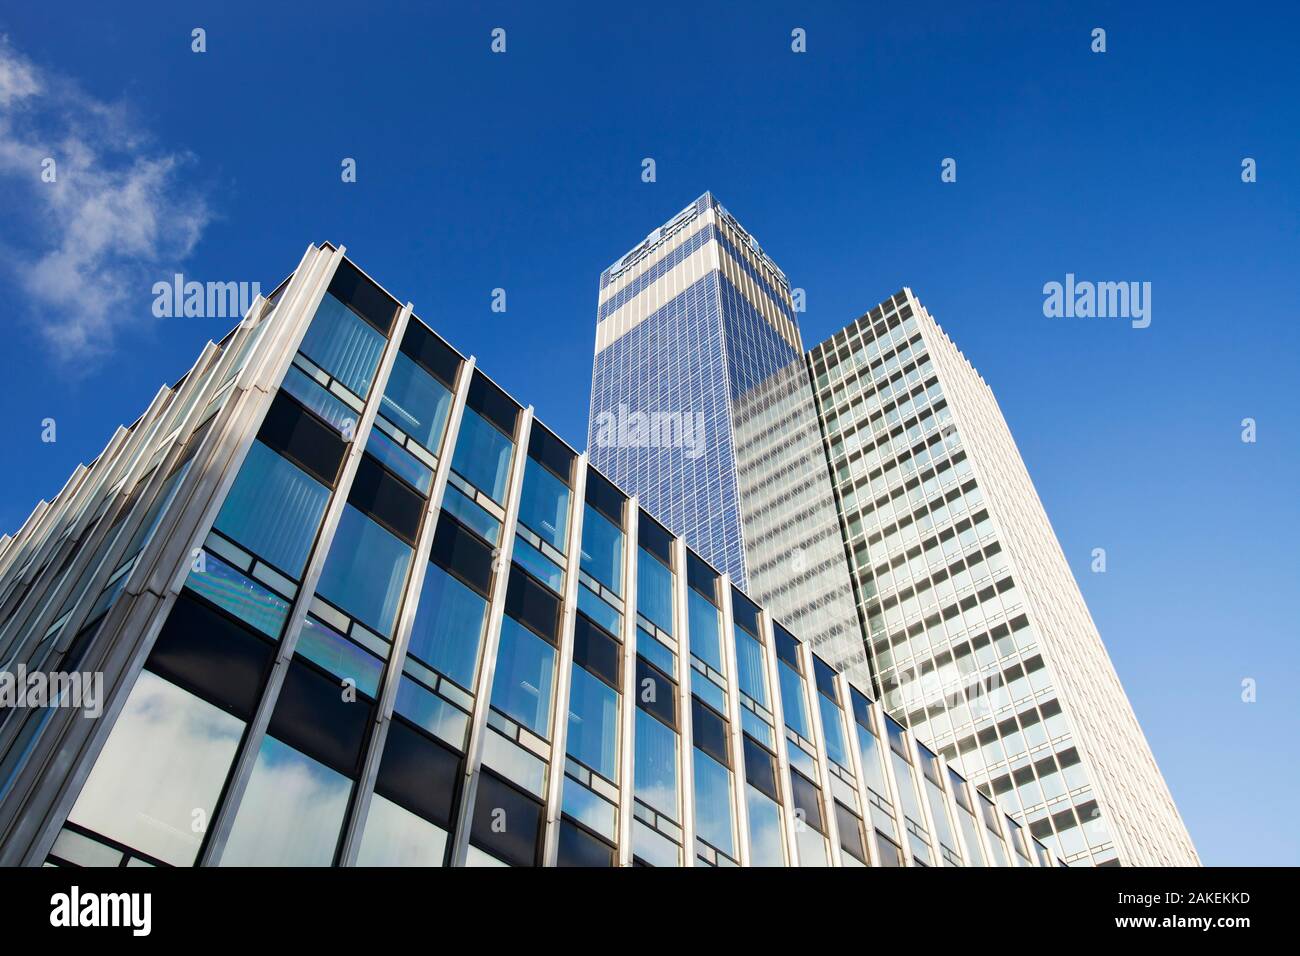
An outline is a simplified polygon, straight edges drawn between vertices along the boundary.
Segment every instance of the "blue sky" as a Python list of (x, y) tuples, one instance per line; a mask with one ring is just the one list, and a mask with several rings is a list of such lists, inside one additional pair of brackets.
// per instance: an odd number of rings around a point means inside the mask
[[(1300, 861), (1296, 594), (1300, 522), (1295, 502), (1300, 234), (1297, 13), (1190, 5), (1039, 3), (958, 9), (953, 4), (649, 5), (616, 13), (607, 5), (481, 4), (471, 13), (323, 2), (282, 12), (272, 4), (63, 4), (56, 19), (38, 5), (7, 7), (0, 29), (0, 289), (7, 346), (0, 354), (0, 410), (11, 427), (0, 482), (0, 530), (10, 531), (186, 367), (229, 320), (151, 318), (152, 283), (179, 271), (196, 280), (279, 282), (314, 240), (346, 243), (352, 257), (575, 445), (584, 445), (598, 274), (706, 188), (715, 192), (807, 295), (804, 342), (819, 341), (901, 286), (909, 284), (994, 388), (1133, 705), (1205, 863), (1294, 864)], [(1137, 331), (1121, 320), (1044, 318), (1042, 286), (1070, 272), (1082, 279), (1152, 283), (1152, 326)], [(59, 158), (58, 187), (38, 181), (40, 158)], [(507, 54), (488, 51), (492, 27), (507, 29)], [(1107, 549), (1107, 573), (1089, 573), (1092, 548)], [(1090, 53), (1090, 30), (1107, 29), (1107, 53)], [(207, 53), (191, 53), (191, 28), (207, 29)], [(340, 182), (342, 158), (357, 159), (357, 183)], [(792, 28), (806, 29), (808, 53), (790, 52)], [(957, 159), (957, 182), (940, 182), (942, 158)], [(507, 289), (508, 312), (490, 311), (493, 288)], [(1258, 182), (1241, 182), (1242, 158), (1257, 160)], [(1257, 419), (1258, 442), (1240, 441), (1244, 417)], [(57, 420), (57, 443), (39, 441), (44, 418)], [(642, 158), (656, 159), (657, 182), (641, 182)], [(1257, 702), (1240, 700), (1246, 678), (1257, 680)]]

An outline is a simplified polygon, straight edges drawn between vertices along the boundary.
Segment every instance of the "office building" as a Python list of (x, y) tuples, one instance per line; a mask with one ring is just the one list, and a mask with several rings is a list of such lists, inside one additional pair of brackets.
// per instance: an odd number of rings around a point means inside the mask
[[(1056, 865), (1051, 853), (849, 678), (588, 461), (335, 248), (311, 246), (292, 275), (220, 342), (209, 345), (179, 383), (159, 390), (145, 411), (0, 544), (0, 670), (32, 687), (57, 685), (64, 707), (13, 706), (0, 711), (0, 865), (109, 866), (350, 865)], [(102, 694), (87, 705), (88, 674), (102, 677)]]
[(1061, 550), (992, 391), (909, 289), (903, 290), (809, 352), (809, 362), (858, 599), (885, 708), (935, 746), (1069, 863), (1083, 865), (1198, 865), (1197, 855)]

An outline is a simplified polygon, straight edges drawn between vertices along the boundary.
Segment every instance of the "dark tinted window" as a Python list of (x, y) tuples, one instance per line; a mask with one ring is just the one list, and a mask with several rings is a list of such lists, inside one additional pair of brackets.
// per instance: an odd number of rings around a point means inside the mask
[(328, 289), (329, 293), (347, 305), (356, 313), (387, 336), (400, 307), (396, 300), (385, 293), (348, 261), (344, 260), (339, 265)]
[(858, 817), (836, 800), (835, 807), (841, 845), (843, 849), (861, 862), (866, 863), (867, 861), (862, 832), (862, 824)]
[(756, 638), (760, 636), (759, 623), (759, 608), (739, 591), (733, 587), (732, 592), (733, 618), (736, 624)]
[(471, 828), (471, 840), (476, 846), (503, 861), (515, 866), (536, 866), (542, 815), (541, 804), (488, 772), (483, 772), (480, 777)]
[(262, 683), (273, 653), (272, 645), (229, 617), (184, 594), (177, 599), (145, 665), (156, 673), (190, 690), (211, 703), (246, 720), (252, 717), (260, 697)]
[(364, 696), (358, 693), (355, 701), (349, 702), (344, 699), (340, 682), (319, 672), (296, 657), (289, 667), (268, 728), (270, 734), (311, 757), (349, 776), (356, 775), (372, 708), (364, 702)]
[(697, 698), (692, 697), (692, 735), (695, 746), (702, 750), (724, 765), (730, 767), (728, 729), (726, 721), (711, 708), (704, 704)]
[(414, 547), (424, 503), (423, 498), (403, 482), (392, 475), (369, 454), (363, 454), (348, 496), (348, 502)]
[(507, 588), (505, 611), (511, 617), (554, 644), (557, 640), (560, 602), (555, 595), (516, 566), (512, 566)]
[(838, 703), (838, 693), (835, 682), (835, 673), (832, 668), (819, 658), (814, 656), (814, 670), (815, 680), (818, 690), (829, 699)]
[(566, 485), (571, 482), (572, 466), (576, 456), (572, 450), (548, 430), (535, 421), (530, 430), (528, 455), (540, 463), (562, 480)]
[(777, 766), (775, 757), (750, 736), (744, 734), (744, 762), (747, 782), (775, 801), (779, 801), (776, 772)]
[(326, 485), (333, 486), (343, 459), (345, 445), (339, 434), (282, 391), (276, 395), (257, 436), (259, 440), (291, 461)]
[(626, 499), (610, 482), (593, 469), (589, 468), (587, 474), (585, 495), (586, 501), (612, 521), (619, 528), (623, 528), (623, 504)]
[(711, 567), (694, 553), (688, 550), (687, 555), (687, 577), (689, 585), (715, 603), (717, 602), (717, 585), (718, 575)]
[(467, 397), (467, 405), (497, 427), (513, 440), (520, 407), (501, 390), (480, 374), (475, 373), (470, 385)]
[(802, 669), (799, 661), (798, 642), (782, 625), (773, 622), (773, 630), (777, 653), (780, 658), (802, 673)]
[(870, 710), (870, 704), (868, 700), (865, 696), (855, 689), (851, 688), (850, 694), (855, 721), (865, 728), (871, 729)]
[(672, 559), (672, 535), (642, 509), (638, 518), (638, 539), (640, 546), (656, 556), (666, 565), (671, 568), (673, 564)]
[(621, 646), (580, 612), (575, 619), (574, 649), (573, 656), (574, 662), (600, 677), (613, 687), (619, 690), (620, 670), (620, 656)]
[(614, 865), (614, 848), (567, 819), (561, 819), (559, 835), (557, 865), (563, 867), (610, 867)]
[(820, 792), (814, 784), (800, 773), (792, 770), (791, 775), (793, 804), (797, 812), (802, 810), (802, 818), (806, 824), (824, 834), (824, 829), (820, 799)]
[(444, 511), (438, 521), (431, 552), (431, 561), (463, 581), (485, 597), (489, 596), (492, 573), (492, 551), (483, 541), (462, 526)]
[(638, 706), (657, 717), (666, 724), (675, 729), (677, 725), (676, 710), (676, 686), (673, 681), (642, 658), (638, 657), (636, 676), (636, 696)]
[(461, 359), (454, 351), (419, 321), (412, 317), (406, 328), (400, 350), (450, 389), (454, 390)]
[(375, 787), (376, 792), (444, 828), (450, 828), (459, 776), (460, 757), (414, 728), (399, 718), (394, 718), (389, 727)]

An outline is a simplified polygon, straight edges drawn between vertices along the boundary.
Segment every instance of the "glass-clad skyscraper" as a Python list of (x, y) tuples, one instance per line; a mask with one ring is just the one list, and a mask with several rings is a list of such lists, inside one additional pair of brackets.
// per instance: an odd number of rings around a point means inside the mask
[(784, 274), (728, 211), (707, 192), (606, 270), (600, 280), (588, 443), (592, 463), (624, 487), (634, 490), (673, 532), (684, 534), (710, 560), (762, 600), (782, 622), (799, 630), (829, 660), (869, 682), (855, 606), (789, 284)]
[[(658, 510), (785, 622), (794, 622), (823, 657), (881, 693), (886, 713), (936, 743), (946, 757), (1070, 864), (1196, 865), (1197, 855), (1072, 577), (992, 392), (908, 290), (901, 292), (803, 356), (786, 277), (708, 193), (614, 264), (601, 278), (589, 441), (592, 462)], [(643, 420), (702, 408), (703, 453), (695, 459), (651, 428), (626, 436), (601, 429), (612, 419), (640, 414)], [(845, 607), (850, 587), (856, 614)]]
[(19, 705), (0, 710), (0, 865), (106, 866), (357, 865), (1051, 866), (1059, 861), (920, 738), (884, 712), (867, 685), (850, 678), (603, 474), (334, 247), (310, 247), (291, 276), (169, 388), (0, 545), (0, 670), (71, 691), (85, 675), (103, 675), (101, 707)]
[(861, 610), (886, 710), (928, 740), (1066, 860), (1072, 864), (1197, 865), (1197, 854), (1103, 645), (990, 388), (910, 291), (904, 289), (810, 351), (809, 360)]

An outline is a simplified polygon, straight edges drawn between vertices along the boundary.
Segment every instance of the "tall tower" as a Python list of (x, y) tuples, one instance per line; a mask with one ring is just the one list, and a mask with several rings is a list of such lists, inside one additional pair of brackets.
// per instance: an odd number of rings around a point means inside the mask
[(1065, 859), (1073, 864), (1198, 865), (1198, 857), (1073, 578), (993, 393), (909, 289), (904, 289), (810, 351), (809, 362), (859, 603), (885, 708), (926, 739)]
[(593, 464), (631, 492), (735, 582), (760, 598), (779, 619), (805, 636), (821, 655), (859, 680), (870, 680), (789, 283), (772, 259), (711, 194), (706, 193), (618, 260), (601, 275), (589, 426), (589, 453)]

